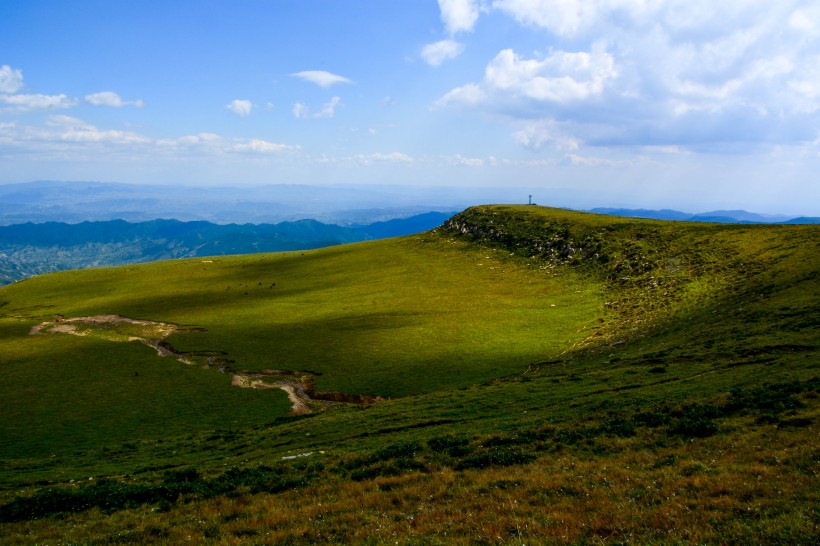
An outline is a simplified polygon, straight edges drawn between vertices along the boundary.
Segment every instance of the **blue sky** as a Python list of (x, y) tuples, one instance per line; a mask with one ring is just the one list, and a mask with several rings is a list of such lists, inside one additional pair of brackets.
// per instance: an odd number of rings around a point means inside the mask
[(775, 213), (820, 215), (820, 5), (814, 0), (439, 0), (220, 0), (176, 1), (4, 0), (0, 5), (0, 184), (40, 179), (195, 185), (298, 184), (389, 184), (435, 186), (530, 187), (540, 204), (549, 204), (550, 189), (565, 188), (600, 196), (599, 206), (665, 207), (691, 211), (736, 208)]

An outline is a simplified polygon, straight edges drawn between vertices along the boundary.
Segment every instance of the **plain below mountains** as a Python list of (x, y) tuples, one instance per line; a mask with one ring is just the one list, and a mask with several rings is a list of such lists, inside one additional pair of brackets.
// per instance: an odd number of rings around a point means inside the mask
[(136, 223), (117, 220), (69, 224), (60, 222), (28, 223), (0, 227), (0, 286), (35, 275), (59, 270), (141, 263), (165, 259), (313, 249), (360, 241), (413, 234), (439, 226), (454, 213), (447, 212), (429, 212), (410, 217), (362, 225), (341, 226), (309, 220), (268, 224), (221, 225), (203, 221), (156, 220)]

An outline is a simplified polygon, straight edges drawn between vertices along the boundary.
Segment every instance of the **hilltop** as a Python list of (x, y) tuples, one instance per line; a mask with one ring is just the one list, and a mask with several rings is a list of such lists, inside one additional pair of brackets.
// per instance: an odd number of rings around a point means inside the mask
[[(10, 544), (50, 539), (90, 543), (195, 541), (220, 543), (480, 542), (571, 543), (798, 543), (812, 540), (817, 529), (817, 358), (820, 347), (820, 233), (817, 226), (716, 224), (623, 218), (532, 206), (489, 206), (466, 209), (436, 229), (417, 235), (306, 251), (170, 261), (45, 275), (0, 288), (0, 362), (7, 374), (1, 389), (4, 470), (0, 473), (0, 531)], [(311, 413), (296, 414), (291, 394), (304, 399)]]

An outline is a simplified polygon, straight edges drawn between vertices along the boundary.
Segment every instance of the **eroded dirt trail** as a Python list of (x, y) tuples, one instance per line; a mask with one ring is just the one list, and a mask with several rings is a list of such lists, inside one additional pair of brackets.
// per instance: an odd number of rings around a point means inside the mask
[[(309, 372), (270, 369), (257, 371), (233, 370), (225, 355), (199, 352), (180, 352), (164, 340), (173, 333), (193, 330), (171, 323), (133, 319), (117, 315), (103, 315), (67, 318), (57, 315), (53, 321), (44, 322), (31, 328), (29, 335), (48, 334), (54, 333), (97, 337), (116, 342), (128, 342), (137, 341), (145, 344), (156, 350), (159, 356), (173, 358), (186, 365), (200, 365), (204, 368), (214, 369), (224, 374), (228, 373), (232, 374), (232, 385), (240, 388), (269, 389), (279, 389), (285, 391), (292, 406), (291, 415), (301, 415), (313, 413), (311, 406), (316, 404), (307, 391), (313, 383), (313, 375)], [(321, 407), (329, 405), (325, 401)]]

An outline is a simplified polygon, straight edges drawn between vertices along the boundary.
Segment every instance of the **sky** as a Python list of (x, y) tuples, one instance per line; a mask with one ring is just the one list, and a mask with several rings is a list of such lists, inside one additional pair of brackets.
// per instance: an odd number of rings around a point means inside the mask
[(532, 188), (538, 204), (550, 204), (550, 192), (566, 188), (598, 199), (595, 205), (667, 208), (696, 212), (725, 208), (820, 217), (820, 4), (814, 0), (280, 0), (3, 0), (0, 4), (0, 184), (41, 180), (91, 180), (176, 185), (349, 184)]

